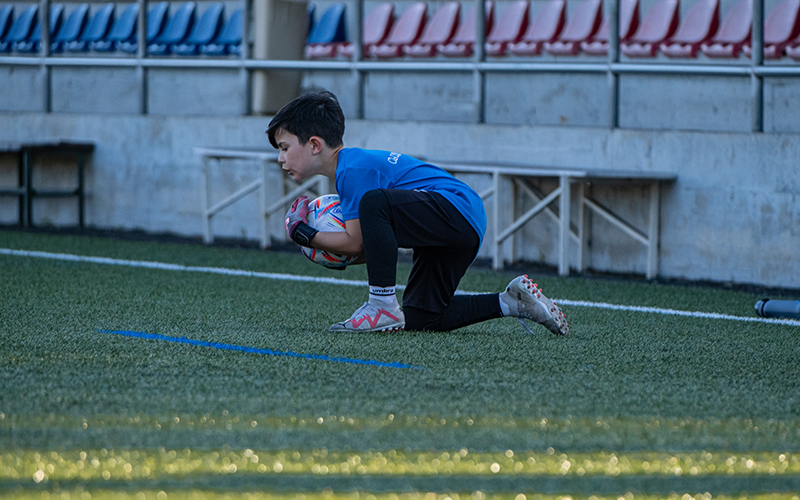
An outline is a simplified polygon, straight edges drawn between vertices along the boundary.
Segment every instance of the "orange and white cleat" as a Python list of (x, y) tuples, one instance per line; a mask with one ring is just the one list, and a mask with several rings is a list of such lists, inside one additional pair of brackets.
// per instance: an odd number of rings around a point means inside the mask
[[(504, 292), (500, 294), (500, 299), (510, 308), (510, 316), (529, 320), (541, 324), (556, 335), (567, 335), (569, 331), (569, 325), (566, 320), (566, 316), (555, 302), (546, 297), (538, 285), (530, 280), (526, 274), (518, 277), (511, 281)], [(533, 333), (524, 323), (520, 321), (529, 333)]]
[(330, 328), (329, 332), (365, 332), (388, 331), (403, 330), (405, 325), (404, 313), (397, 303), (394, 308), (388, 309), (366, 302), (346, 321), (333, 324)]

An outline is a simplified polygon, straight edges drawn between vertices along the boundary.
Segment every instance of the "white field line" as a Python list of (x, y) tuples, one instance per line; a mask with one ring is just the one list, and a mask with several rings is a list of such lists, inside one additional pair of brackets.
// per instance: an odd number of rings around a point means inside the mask
[[(212, 267), (191, 266), (147, 261), (139, 261), (36, 251), (17, 250), (0, 248), (0, 255), (24, 257), (120, 266), (172, 271), (195, 272), (235, 276), (260, 278), (278, 280), (320, 283), (351, 286), (369, 286), (366, 281), (295, 275), (279, 273), (271, 273)], [(706, 319), (712, 319), (759, 323), (776, 324), (800, 327), (800, 321), (796, 320), (738, 316), (723, 314), (639, 306), (620, 305), (600, 302), (581, 301), (565, 299), (555, 299), (559, 304), (572, 306), (677, 316)], [(397, 288), (403, 290), (404, 286), (398, 284)]]

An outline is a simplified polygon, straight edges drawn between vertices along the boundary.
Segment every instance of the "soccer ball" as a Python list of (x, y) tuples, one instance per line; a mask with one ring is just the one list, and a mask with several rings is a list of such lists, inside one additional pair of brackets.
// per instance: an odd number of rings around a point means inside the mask
[[(340, 203), (338, 195), (328, 194), (315, 199), (309, 203), (308, 225), (322, 232), (345, 232), (345, 224), (342, 216)], [(312, 261), (329, 268), (343, 268), (357, 259), (357, 257), (336, 254), (321, 250), (300, 246), (301, 252)]]

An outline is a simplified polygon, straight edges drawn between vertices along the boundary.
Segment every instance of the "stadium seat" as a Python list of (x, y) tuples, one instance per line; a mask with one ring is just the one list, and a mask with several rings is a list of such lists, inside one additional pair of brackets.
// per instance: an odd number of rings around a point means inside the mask
[(745, 44), (749, 44), (751, 38), (753, 6), (752, 0), (739, 0), (723, 18), (719, 29), (709, 42), (701, 44), (701, 50), (704, 55), (710, 58), (738, 58)]
[[(639, 25), (640, 9), (639, 0), (620, 0), (620, 16), (619, 23), (620, 43), (629, 40), (637, 30)], [(581, 49), (584, 54), (594, 56), (607, 56), (609, 47), (610, 24), (608, 19), (605, 19), (599, 30), (592, 40), (581, 42)]]
[(15, 44), (27, 40), (31, 35), (35, 25), (38, 21), (38, 4), (28, 6), (25, 10), (23, 10), (20, 14), (13, 22), (7, 32), (4, 39), (0, 43), (0, 52), (5, 53), (11, 52)]
[(195, 1), (190, 1), (183, 4), (168, 21), (161, 35), (153, 42), (148, 44), (148, 54), (153, 55), (169, 55), (172, 46), (182, 43), (188, 36), (193, 27), (195, 19), (195, 13), (197, 5)]
[(199, 52), (199, 47), (212, 41), (219, 33), (222, 23), (224, 7), (222, 3), (212, 3), (206, 10), (194, 26), (190, 35), (181, 43), (170, 46), (170, 51), (176, 55), (189, 56), (197, 55)]
[(401, 57), (403, 53), (403, 48), (416, 42), (420, 37), (425, 26), (427, 15), (427, 4), (423, 2), (416, 2), (408, 7), (397, 20), (394, 24), (388, 36), (383, 43), (372, 45), (369, 50), (369, 56), (384, 59)]
[(4, 43), (7, 35), (10, 30), (13, 20), (13, 10), (14, 6), (10, 4), (0, 7), (0, 43)]
[(328, 58), (335, 57), (337, 45), (341, 44), (346, 42), (346, 31), (345, 20), (346, 4), (342, 3), (336, 3), (328, 8), (314, 25), (308, 36), (305, 51), (306, 57), (313, 59), (320, 58)]
[(529, 23), (529, 18), (530, 4), (528, 0), (515, 0), (506, 6), (502, 14), (489, 32), (485, 41), (485, 52), (487, 56), (501, 56), (505, 55), (508, 44), (518, 42), (525, 33)]
[(449, 43), (453, 37), (457, 29), (461, 6), (460, 2), (456, 1), (448, 1), (440, 6), (428, 23), (424, 31), (418, 41), (411, 45), (403, 47), (403, 52), (405, 56), (420, 58), (427, 58), (435, 56), (437, 46)]
[[(100, 39), (89, 42), (89, 48), (94, 51), (103, 52), (114, 51), (117, 43), (129, 40), (135, 37), (135, 31), (138, 13), (138, 4), (131, 4), (122, 11), (118, 18), (111, 23), (111, 27), (106, 36), (101, 37)], [(87, 28), (87, 34), (91, 29)]]
[[(14, 43), (14, 50), (18, 52), (27, 53), (34, 53), (39, 51), (42, 37), (42, 30), (40, 20), (37, 14), (36, 19), (36, 24), (29, 38)], [(63, 20), (63, 5), (59, 4), (51, 5), (49, 28), (51, 39), (59, 29)]]
[(83, 32), (88, 20), (89, 4), (79, 4), (69, 15), (56, 34), (51, 41), (50, 47), (52, 53), (58, 53), (63, 51), (65, 43), (77, 40)]
[(217, 38), (211, 42), (200, 46), (200, 53), (205, 55), (218, 56), (232, 54), (236, 55), (240, 54), (242, 37), (242, 23), (243, 13), (242, 9), (237, 9), (232, 14), (221, 30)]
[(673, 58), (692, 58), (696, 57), (703, 42), (707, 42), (717, 31), (719, 27), (720, 11), (719, 0), (697, 0), (687, 12), (674, 36), (660, 45), (660, 50), (665, 56)]
[(549, 0), (542, 5), (533, 17), (532, 21), (529, 25), (527, 30), (520, 41), (508, 44), (508, 51), (514, 55), (525, 56), (540, 55), (545, 43), (554, 42), (560, 35), (564, 27), (566, 19), (566, 15), (565, 0)]
[(676, 32), (679, 21), (679, 0), (660, 0), (653, 5), (645, 16), (636, 32), (630, 39), (621, 43), (621, 51), (625, 56), (633, 58), (654, 57), (661, 43), (672, 36)]
[[(601, 23), (601, 14), (602, 0), (579, 0), (575, 6), (566, 25), (557, 40), (544, 43), (544, 47), (547, 52), (554, 55), (577, 55), (580, 51), (580, 43), (591, 41), (598, 31)], [(513, 46), (510, 52), (515, 53)]]
[[(389, 2), (385, 2), (378, 5), (366, 16), (363, 23), (362, 38), (362, 54), (369, 54), (370, 46), (382, 43), (387, 37), (394, 23), (394, 5)], [(336, 46), (337, 55), (348, 58), (352, 58), (354, 54), (354, 48), (352, 42), (346, 42)]]
[[(468, 57), (472, 55), (476, 38), (476, 27), (477, 23), (476, 12), (473, 6), (467, 13), (450, 42), (446, 44), (438, 45), (437, 50), (439, 54), (449, 57)], [(494, 1), (490, 0), (485, 2), (485, 33), (490, 32), (493, 26), (494, 14)]]
[[(767, 16), (764, 25), (764, 59), (778, 59), (782, 58), (785, 47), (795, 38), (800, 34), (800, 0), (783, 0), (772, 9)], [(747, 44), (743, 47), (743, 51), (747, 57), (752, 57), (752, 48), (751, 44)]]
[(71, 52), (82, 52), (87, 51), (92, 43), (102, 40), (108, 35), (112, 24), (111, 22), (114, 14), (115, 7), (115, 3), (107, 3), (94, 14), (91, 18), (82, 34), (78, 39), (64, 43), (64, 50)]
[(793, 40), (786, 46), (785, 51), (788, 56), (794, 60), (800, 61), (800, 35)]
[[(167, 18), (169, 7), (169, 3), (165, 1), (159, 3), (148, 9), (146, 41), (149, 44), (156, 40), (164, 28)], [(136, 53), (138, 49), (137, 31), (136, 28), (138, 16), (135, 15), (130, 37), (126, 40), (118, 41), (115, 45), (116, 49), (129, 53)]]

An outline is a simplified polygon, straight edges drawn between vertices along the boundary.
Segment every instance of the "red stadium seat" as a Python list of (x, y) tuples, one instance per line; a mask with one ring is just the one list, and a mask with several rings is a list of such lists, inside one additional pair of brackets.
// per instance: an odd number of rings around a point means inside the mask
[[(785, 47), (795, 38), (800, 34), (800, 0), (783, 0), (770, 11), (765, 20), (764, 29), (764, 59), (780, 59), (783, 55)], [(747, 57), (752, 57), (752, 48), (749, 43), (742, 48)]]
[(679, 21), (679, 0), (660, 0), (651, 7), (634, 35), (627, 41), (621, 43), (621, 53), (628, 57), (654, 57), (661, 43), (672, 36), (676, 32)]
[(512, 54), (519, 55), (539, 55), (545, 43), (554, 42), (561, 33), (564, 27), (566, 19), (565, 0), (549, 0), (540, 7), (522, 38), (519, 42), (509, 44), (508, 49)]
[(753, 7), (752, 0), (739, 0), (724, 17), (717, 33), (709, 42), (701, 44), (701, 50), (705, 56), (712, 58), (738, 58), (743, 46), (750, 43), (751, 36)]
[[(382, 43), (388, 35), (392, 27), (394, 20), (394, 5), (389, 2), (378, 4), (365, 18), (363, 24), (362, 40), (363, 54), (368, 54), (370, 46)], [(337, 55), (345, 57), (352, 58), (354, 53), (354, 48), (351, 42), (337, 45)]]
[(697, 0), (684, 17), (675, 35), (668, 41), (660, 45), (661, 52), (668, 57), (677, 58), (693, 58), (697, 56), (702, 43), (708, 41), (716, 32), (719, 27), (719, 0)]
[[(476, 29), (477, 22), (475, 9), (473, 8), (467, 12), (463, 21), (459, 26), (455, 34), (449, 43), (438, 45), (437, 50), (439, 54), (449, 57), (468, 57), (472, 55), (476, 36)], [(494, 16), (494, 2), (490, 0), (485, 2), (485, 32), (487, 33), (492, 29)]]
[[(566, 25), (557, 40), (550, 42), (545, 42), (544, 47), (547, 52), (556, 55), (576, 55), (580, 52), (580, 43), (591, 41), (598, 31), (601, 23), (601, 12), (602, 0), (579, 0), (575, 6)], [(510, 52), (514, 53), (514, 47), (512, 47)]]
[(798, 37), (791, 41), (786, 47), (785, 51), (788, 56), (794, 60), (800, 61), (800, 35)]
[[(621, 0), (620, 5), (620, 18), (619, 23), (620, 42), (628, 41), (638, 29), (639, 23), (640, 12), (639, 0)], [(599, 31), (591, 41), (587, 41), (581, 42), (581, 49), (585, 54), (595, 56), (608, 56), (608, 50), (610, 27), (609, 20), (605, 19)]]
[(384, 42), (379, 44), (373, 45), (369, 48), (369, 55), (373, 57), (382, 58), (394, 58), (402, 56), (403, 48), (416, 42), (419, 38), (425, 26), (427, 14), (427, 4), (423, 2), (417, 2), (408, 7), (394, 24), (388, 36)]
[(505, 55), (507, 44), (518, 42), (524, 34), (528, 26), (529, 20), (529, 11), (530, 5), (529, 0), (515, 0), (506, 7), (501, 16), (495, 24), (487, 36), (485, 42), (485, 50), (487, 56), (500, 56)]
[(436, 47), (450, 42), (454, 35), (458, 26), (458, 22), (461, 6), (460, 2), (456, 1), (448, 1), (439, 7), (436, 12), (430, 20), (420, 38), (416, 43), (403, 47), (403, 54), (410, 57), (424, 58), (433, 57), (436, 53)]

